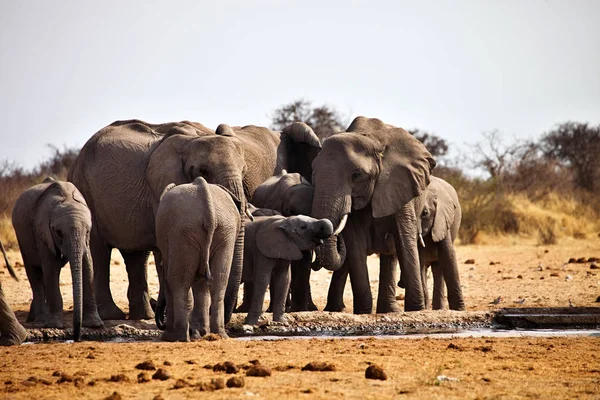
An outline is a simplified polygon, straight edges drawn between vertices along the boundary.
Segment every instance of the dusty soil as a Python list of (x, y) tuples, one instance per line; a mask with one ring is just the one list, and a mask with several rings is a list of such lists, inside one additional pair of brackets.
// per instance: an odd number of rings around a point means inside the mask
[[(391, 339), (311, 339), (272, 341), (251, 341), (239, 339), (173, 344), (150, 341), (131, 343), (105, 343), (90, 341), (79, 343), (38, 343), (0, 350), (0, 398), (62, 398), (69, 396), (104, 398), (116, 391), (124, 398), (152, 398), (158, 394), (166, 398), (183, 398), (196, 396), (200, 387), (209, 390), (219, 386), (219, 382), (211, 385), (211, 380), (233, 376), (203, 367), (230, 360), (241, 368), (235, 375), (245, 378), (244, 388), (229, 388), (203, 393), (211, 397), (284, 397), (417, 398), (520, 398), (530, 397), (553, 398), (600, 398), (600, 342), (597, 337), (564, 338), (513, 338)], [(322, 313), (299, 313), (290, 316), (292, 321), (328, 324), (365, 323), (383, 324), (392, 320), (407, 326), (411, 324), (458, 325), (465, 321), (485, 321), (491, 311), (506, 307), (568, 307), (570, 303), (577, 307), (597, 307), (600, 294), (600, 270), (592, 268), (592, 263), (566, 263), (569, 259), (600, 257), (600, 238), (582, 240), (564, 239), (556, 246), (539, 246), (525, 239), (511, 238), (486, 245), (457, 247), (461, 277), (468, 313), (426, 311), (420, 313), (356, 317), (351, 315)], [(31, 295), (24, 269), (18, 266), (17, 272), (22, 282), (11, 281), (5, 269), (0, 269), (4, 289), (20, 320), (25, 321)], [(127, 276), (121, 257), (115, 251), (111, 276), (113, 295), (120, 306), (126, 309)], [(138, 384), (136, 364), (149, 359), (158, 367), (165, 368), (172, 377)], [(312, 276), (313, 297), (320, 308), (324, 308), (330, 273), (322, 270)], [(270, 377), (249, 377), (245, 370), (250, 360), (258, 360), (273, 371)], [(72, 306), (69, 269), (65, 268), (61, 275), (61, 288), (67, 310)], [(386, 381), (365, 379), (365, 371), (370, 362), (380, 365), (388, 376)], [(302, 366), (314, 361), (333, 363), (335, 371), (317, 372), (301, 371)], [(378, 258), (370, 257), (369, 264), (374, 297), (377, 289)], [(135, 336), (136, 330), (119, 322), (110, 323), (124, 337)], [(156, 276), (152, 264), (148, 272), (153, 296), (158, 292)], [(154, 326), (152, 321), (142, 321), (132, 325), (151, 333)], [(351, 309), (352, 297), (349, 284), (346, 289), (345, 303)], [(9, 256), (13, 262), (21, 262), (18, 253), (12, 251)], [(63, 383), (57, 383), (62, 377), (52, 375), (56, 370), (64, 374)], [(473, 259), (475, 264), (464, 264), (467, 259)], [(241, 326), (241, 314), (234, 322)], [(499, 297), (499, 304), (490, 304)]]

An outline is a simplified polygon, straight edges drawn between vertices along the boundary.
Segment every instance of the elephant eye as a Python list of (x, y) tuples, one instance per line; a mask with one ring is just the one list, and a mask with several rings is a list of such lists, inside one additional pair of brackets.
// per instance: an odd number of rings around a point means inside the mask
[(59, 230), (55, 230), (56, 233), (59, 238), (62, 238), (63, 236), (62, 232)]
[(306, 225), (302, 225), (301, 228), (303, 230), (307, 229), (307, 226)]
[(362, 175), (360, 171), (355, 171), (351, 176), (352, 181), (356, 181), (360, 179)]
[(423, 218), (424, 217), (426, 217), (430, 214), (429, 213), (428, 209), (424, 209), (422, 213)]

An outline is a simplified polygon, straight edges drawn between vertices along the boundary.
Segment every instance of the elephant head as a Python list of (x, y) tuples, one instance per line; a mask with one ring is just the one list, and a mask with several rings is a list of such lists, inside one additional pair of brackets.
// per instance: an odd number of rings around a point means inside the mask
[(326, 219), (317, 220), (313, 218), (302, 215), (287, 217), (280, 216), (266, 217), (268, 220), (259, 221), (260, 226), (256, 234), (256, 246), (261, 253), (266, 257), (274, 259), (297, 260), (302, 259), (302, 251), (313, 249), (318, 246), (333, 233), (333, 227), (330, 221)]
[(91, 214), (83, 197), (72, 183), (55, 181), (50, 178), (44, 182), (50, 184), (36, 200), (33, 211), (34, 228), (38, 243), (38, 248), (47, 248), (54, 256), (63, 258), (70, 263), (73, 285), (73, 323), (75, 340), (79, 340), (82, 321), (82, 297), (83, 293), (82, 274), (84, 269), (92, 276), (91, 254), (88, 247), (92, 223)]
[(307, 181), (298, 173), (288, 173), (284, 169), (280, 174), (270, 178), (258, 187), (255, 191), (253, 197), (253, 201), (254, 205), (260, 208), (265, 208), (275, 210), (285, 216), (300, 215), (310, 215), (314, 189), (311, 184)]
[[(418, 267), (417, 238), (414, 209), (406, 205), (414, 198), (420, 195), (429, 183), (431, 171), (435, 165), (435, 161), (424, 145), (403, 129), (388, 125), (377, 119), (357, 117), (345, 132), (333, 134), (323, 142), (322, 150), (313, 162), (313, 182), (315, 190), (312, 206), (312, 215), (317, 218), (327, 218), (337, 227), (333, 237), (317, 250), (317, 261), (319, 265), (331, 270), (337, 270), (343, 265), (345, 254), (345, 245), (340, 234), (344, 228), (348, 215), (354, 210), (360, 210), (370, 205), (374, 219), (399, 213), (402, 219), (398, 221), (399, 233), (403, 249), (411, 250), (402, 254), (401, 265), (414, 265), (415, 271)], [(415, 283), (420, 285), (420, 280), (417, 275)], [(420, 309), (422, 305), (415, 305), (415, 309)]]

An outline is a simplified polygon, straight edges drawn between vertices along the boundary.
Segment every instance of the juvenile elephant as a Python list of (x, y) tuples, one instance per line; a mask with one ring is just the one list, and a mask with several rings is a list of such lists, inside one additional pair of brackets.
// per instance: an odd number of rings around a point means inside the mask
[[(0, 346), (4, 346), (17, 345), (23, 342), (27, 336), (27, 332), (24, 327), (20, 324), (5, 298), (1, 283), (0, 284)], [(0, 248), (3, 254), (6, 265), (10, 275), (15, 279), (19, 280), (10, 264), (4, 248), (0, 240)]]
[(321, 150), (312, 163), (314, 192), (311, 215), (316, 218), (327, 218), (337, 227), (333, 236), (317, 249), (317, 268), (322, 266), (334, 270), (325, 311), (340, 311), (344, 308), (343, 291), (348, 275), (351, 280), (354, 304), (354, 313), (372, 313), (372, 298), (367, 268), (367, 255), (374, 253), (382, 254), (377, 312), (398, 311), (395, 298), (396, 276), (396, 254), (401, 264), (406, 288), (405, 311), (422, 310), (425, 306), (417, 243), (418, 237), (415, 210), (409, 202), (425, 190), (430, 181), (430, 174), (435, 165), (435, 161), (424, 145), (403, 129), (394, 127), (376, 119), (357, 116), (345, 132), (336, 133), (324, 140)]
[[(153, 318), (147, 281), (147, 259), (150, 251), (156, 250), (155, 217), (162, 191), (170, 183), (180, 184), (189, 183), (201, 175), (210, 183), (222, 185), (242, 201), (243, 213), (246, 209), (246, 197), (250, 198), (257, 186), (281, 169), (305, 165), (302, 149), (319, 149), (320, 142), (312, 130), (304, 124), (296, 123), (279, 132), (255, 126), (235, 127), (220, 125), (215, 132), (198, 123), (186, 121), (161, 124), (152, 124), (138, 120), (115, 122), (97, 132), (86, 142), (69, 171), (68, 177), (83, 193), (92, 211), (93, 225), (90, 244), (96, 272), (95, 287), (100, 315), (104, 319), (122, 319), (126, 316), (115, 304), (110, 291), (110, 255), (113, 248), (119, 249), (124, 258), (129, 280), (128, 297), (130, 308), (129, 319), (144, 319)], [(226, 297), (226, 321), (235, 306), (242, 268), (244, 228), (242, 224), (236, 243), (232, 269)]]
[(290, 261), (302, 259), (302, 251), (311, 250), (318, 246), (333, 233), (333, 226), (327, 219), (317, 220), (306, 216), (300, 215), (289, 217), (278, 216), (264, 217), (256, 217), (254, 221), (247, 224), (244, 254), (244, 266), (242, 278), (243, 282), (253, 282), (254, 286), (250, 307), (246, 320), (247, 324), (257, 324), (259, 318), (262, 313), (264, 299), (267, 288), (271, 282), (273, 317), (274, 321), (281, 321), (285, 310), (285, 304), (290, 283)]
[[(217, 185), (209, 184), (200, 176), (191, 183), (177, 186), (173, 184), (167, 186), (162, 194), (156, 217), (156, 234), (158, 247), (162, 255), (163, 267), (163, 275), (161, 291), (165, 290), (165, 296), (160, 296), (157, 311), (157, 316), (163, 315), (164, 299), (166, 303), (166, 329), (162, 337), (165, 341), (190, 341), (190, 334), (202, 336), (211, 332), (227, 338), (224, 326), (225, 322), (224, 299), (234, 253), (235, 243), (241, 226), (240, 215), (241, 202), (225, 189)], [(191, 288), (193, 288), (194, 304), (190, 326), (188, 316), (189, 312), (188, 297)]]
[[(431, 266), (434, 278), (433, 299), (433, 309), (445, 309), (445, 286), (448, 286), (448, 301), (451, 310), (464, 310), (465, 308), (458, 270), (458, 266), (453, 244), (458, 234), (461, 221), (461, 209), (456, 190), (443, 179), (431, 176), (431, 182), (423, 193), (418, 197), (413, 199), (417, 221), (418, 233), (420, 238), (419, 254), (422, 278), (425, 288), (427, 280), (427, 267)], [(428, 290), (424, 290), (426, 309), (430, 304)]]
[(48, 177), (44, 182), (28, 189), (19, 196), (12, 211), (12, 219), (26, 271), (33, 293), (33, 298), (27, 322), (42, 322), (45, 327), (63, 328), (63, 303), (59, 285), (60, 269), (69, 261), (73, 284), (73, 324), (75, 340), (79, 340), (81, 326), (98, 328), (104, 325), (98, 314), (93, 287), (93, 270), (89, 247), (89, 240), (91, 228), (91, 215), (83, 196), (72, 183), (57, 181)]
[[(258, 207), (275, 210), (284, 216), (301, 215), (310, 215), (314, 191), (314, 187), (298, 173), (289, 173), (284, 169), (280, 174), (273, 176), (261, 184), (253, 194), (253, 204)], [(288, 305), (290, 311), (313, 311), (317, 309), (312, 300), (310, 285), (310, 279), (312, 251), (302, 251), (303, 256), (301, 260), (293, 260), (291, 270), (290, 300)], [(249, 306), (249, 300), (252, 296), (246, 294), (251, 291), (251, 283), (244, 283), (244, 302), (239, 310), (247, 311)]]

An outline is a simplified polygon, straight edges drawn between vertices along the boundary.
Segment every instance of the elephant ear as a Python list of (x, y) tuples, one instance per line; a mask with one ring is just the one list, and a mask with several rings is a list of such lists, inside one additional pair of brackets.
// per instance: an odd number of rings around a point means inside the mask
[(372, 132), (387, 129), (395, 128), (394, 126), (387, 124), (380, 120), (376, 118), (370, 118), (359, 116), (354, 119), (345, 132)]
[(290, 237), (288, 233), (291, 228), (284, 217), (275, 216), (265, 218), (258, 230), (256, 236), (256, 245), (259, 251), (265, 256), (273, 259), (296, 260), (302, 259), (302, 253), (298, 247)]
[(34, 214), (34, 228), (35, 236), (41, 241), (44, 246), (50, 250), (53, 255), (58, 255), (51, 228), (51, 219), (54, 207), (56, 207), (58, 202), (61, 202), (65, 200), (63, 192), (61, 188), (60, 182), (52, 182), (36, 200), (33, 210)]
[(301, 143), (305, 143), (309, 145), (314, 147), (321, 148), (321, 143), (318, 137), (314, 132), (312, 128), (303, 122), (294, 122), (283, 129), (281, 133), (292, 139), (294, 142)]
[(160, 196), (160, 200), (161, 202), (163, 198), (166, 194), (169, 191), (175, 187), (176, 187), (175, 183), (169, 183), (164, 189)]
[(377, 218), (388, 216), (400, 211), (402, 207), (412, 199), (420, 195), (429, 185), (431, 171), (436, 165), (435, 161), (423, 144), (403, 129), (399, 128), (388, 128), (364, 134), (371, 137), (383, 145), (378, 155), (379, 159), (380, 173), (375, 185), (371, 203), (373, 217)]
[(215, 132), (215, 134), (219, 135), (220, 136), (234, 137), (236, 136), (234, 131), (233, 130), (229, 125), (225, 124), (220, 124), (217, 128)]
[[(440, 190), (436, 190), (437, 200), (437, 205), (431, 234), (434, 242), (441, 242), (447, 235), (454, 220), (457, 206), (450, 195), (441, 187)], [(433, 185), (436, 182), (432, 182)], [(439, 188), (439, 185), (435, 186)]]

